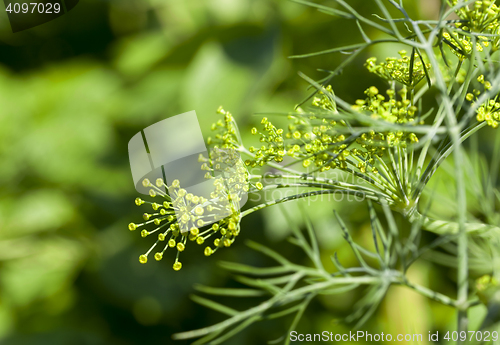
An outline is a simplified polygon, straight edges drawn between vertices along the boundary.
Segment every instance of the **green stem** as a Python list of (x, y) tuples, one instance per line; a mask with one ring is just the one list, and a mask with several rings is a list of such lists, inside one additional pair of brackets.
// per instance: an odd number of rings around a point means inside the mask
[(447, 296), (432, 290), (420, 285), (412, 283), (406, 280), (404, 280), (401, 284), (407, 287), (428, 298), (438, 302), (445, 305), (451, 306), (456, 308), (457, 306), (457, 301), (452, 299)]
[[(447, 221), (434, 219), (423, 215), (417, 212), (415, 212), (407, 219), (411, 222), (421, 222), (423, 228), (428, 231), (432, 232), (439, 235), (450, 235), (459, 233), (459, 223), (452, 221)], [(464, 223), (465, 232), (469, 235), (485, 234), (489, 232), (495, 232), (500, 234), (500, 228), (496, 226), (482, 223)]]
[(325, 190), (320, 190), (303, 193), (285, 197), (275, 200), (260, 204), (256, 206), (246, 210), (241, 213), (240, 217), (242, 218), (252, 213), (264, 208), (274, 205), (298, 199), (305, 198), (313, 196), (327, 194), (331, 194), (339, 192), (353, 195), (358, 196), (363, 196), (368, 199), (372, 199), (378, 202), (379, 198), (378, 197), (370, 195), (360, 191), (344, 189), (340, 190), (334, 189), (327, 189)]

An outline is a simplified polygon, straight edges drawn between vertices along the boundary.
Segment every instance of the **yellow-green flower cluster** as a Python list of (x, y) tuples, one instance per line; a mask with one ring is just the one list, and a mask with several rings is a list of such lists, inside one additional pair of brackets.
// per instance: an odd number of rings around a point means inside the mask
[[(447, 42), (450, 47), (453, 54), (457, 56), (460, 60), (464, 60), (472, 53), (473, 49), (473, 43), (470, 37), (466, 35), (460, 34), (456, 32), (452, 32), (452, 36), (447, 32), (443, 33), (443, 38), (447, 40)], [(485, 47), (488, 47), (490, 43), (485, 36), (479, 36), (476, 42), (476, 51), (481, 52), (483, 51)], [(464, 30), (468, 29), (468, 27), (464, 26), (461, 28)]]
[[(476, 1), (473, 3), (459, 8), (456, 12), (462, 22), (455, 23), (456, 27), (465, 33), (486, 34), (490, 36), (477, 36), (476, 45), (476, 49), (480, 52), (491, 44), (492, 51), (497, 51), (500, 47), (500, 8), (495, 3), (495, 1), (485, 0), (481, 1)], [(449, 33), (444, 33), (443, 37), (451, 47), (453, 53), (463, 60), (472, 52), (473, 44), (472, 38), (466, 34), (461, 34), (454, 31), (451, 36)], [(456, 0), (452, 0), (452, 5), (455, 6), (461, 3), (465, 3), (465, 1)]]
[[(345, 135), (338, 131), (338, 127), (344, 127), (344, 124), (338, 122), (324, 117), (320, 118), (315, 116), (289, 116), (293, 123), (289, 125), (286, 135), (287, 141), (286, 149), (288, 155), (301, 160), (304, 168), (315, 167), (320, 171), (325, 171), (336, 168), (347, 168), (347, 158), (351, 152), (348, 148), (349, 143)], [(323, 100), (314, 99), (312, 104), (320, 104), (325, 102), (326, 97), (319, 97)]]
[(334, 95), (333, 90), (331, 85), (327, 85), (325, 88), (326, 94), (322, 91), (319, 92), (320, 97), (314, 97), (312, 104), (313, 106), (329, 111), (337, 112), (335, 101), (333, 95)]
[(224, 110), (222, 106), (220, 106), (217, 111), (217, 113), (224, 116), (224, 119), (212, 124), (211, 129), (215, 134), (214, 136), (208, 137), (207, 141), (207, 145), (215, 147), (236, 149), (240, 146), (238, 129), (233, 117), (231, 113)]
[[(478, 0), (466, 6), (463, 6), (456, 11), (456, 13), (461, 20), (465, 21), (469, 31), (479, 33), (492, 33), (497, 30), (500, 24), (499, 22), (500, 16), (500, 7), (496, 5), (494, 0)], [(466, 1), (454, 0), (452, 2), (454, 6)], [(463, 23), (457, 23), (459, 28)]]
[[(374, 57), (370, 58), (366, 61), (365, 65), (370, 72), (375, 74), (382, 78), (390, 81), (395, 80), (407, 86), (411, 87), (419, 83), (425, 76), (424, 66), (419, 56), (416, 52), (415, 54), (413, 64), (413, 69), (410, 76), (411, 64), (411, 58), (404, 49), (399, 52), (400, 56), (399, 58), (391, 57), (386, 58), (384, 62), (377, 64), (377, 59)], [(428, 71), (431, 67), (431, 64), (426, 64), (425, 67)]]
[[(394, 89), (387, 90), (388, 99), (380, 93), (376, 87), (372, 86), (364, 92), (368, 97), (364, 100), (357, 100), (355, 105), (352, 106), (353, 109), (359, 111), (368, 111), (373, 119), (378, 119), (380, 118), (389, 123), (403, 124), (414, 123), (414, 116), (417, 110), (417, 106), (411, 105), (411, 101), (407, 97), (408, 91), (405, 87), (398, 92), (401, 99), (397, 101), (396, 92)], [(369, 138), (369, 141), (376, 140), (384, 140), (389, 147), (401, 144), (405, 144), (409, 139), (412, 142), (418, 142), (417, 136), (413, 133), (407, 133), (399, 131), (397, 132), (391, 132), (375, 133), (373, 138)]]
[(415, 113), (418, 109), (414, 106), (411, 106), (411, 102), (407, 97), (408, 92), (406, 88), (401, 89), (398, 93), (402, 100), (396, 100), (396, 91), (392, 89), (387, 90), (388, 99), (380, 93), (376, 87), (372, 86), (365, 91), (367, 98), (364, 100), (357, 100), (355, 105), (352, 106), (352, 108), (359, 111), (362, 110), (370, 111), (372, 118), (381, 118), (390, 123), (404, 123), (413, 122)]
[[(476, 118), (478, 122), (486, 122), (490, 127), (496, 128), (499, 126), (500, 118), (500, 103), (497, 95), (493, 98), (489, 98), (476, 109)], [(478, 99), (481, 93), (478, 89), (474, 89), (473, 92), (466, 95), (466, 99), (474, 104)], [(484, 75), (480, 75), (477, 79), (480, 83), (484, 85), (484, 90), (490, 90), (492, 86), (490, 82), (485, 80)]]
[[(157, 179), (155, 186), (147, 178), (143, 182), (143, 186), (151, 188), (149, 194), (152, 198), (158, 197), (162, 199), (159, 203), (146, 201), (138, 197), (134, 202), (139, 206), (146, 204), (151, 206), (153, 213), (143, 213), (144, 222), (138, 224), (130, 222), (129, 227), (131, 231), (142, 228), (141, 237), (147, 237), (157, 233), (157, 241), (150, 247), (149, 251), (139, 257), (139, 261), (144, 264), (148, 261), (148, 256), (158, 245), (162, 249), (154, 254), (154, 258), (158, 261), (162, 259), (165, 252), (168, 248), (176, 248), (177, 254), (173, 267), (177, 272), (183, 266), (179, 260), (179, 254), (184, 250), (188, 240), (193, 241), (200, 245), (206, 244), (206, 240), (217, 233), (221, 236), (213, 241), (214, 248), (207, 246), (203, 252), (207, 256), (213, 254), (218, 248), (231, 246), (240, 230), (240, 223), (239, 203), (242, 192), (248, 191), (248, 173), (240, 159), (237, 163), (228, 163), (227, 157), (210, 159), (200, 156), (200, 161), (208, 161), (214, 164), (215, 168), (210, 168), (206, 163), (203, 165), (205, 170), (213, 170), (217, 172), (222, 172), (226, 169), (231, 169), (231, 177), (226, 179), (221, 177), (212, 177), (210, 173), (205, 177), (213, 180), (213, 191), (208, 199), (188, 193), (180, 184), (179, 180), (174, 180), (170, 186), (166, 185), (162, 179)], [(223, 168), (222, 164), (232, 165), (228, 168)], [(156, 226), (151, 230), (146, 230), (151, 225)], [(166, 242), (162, 247), (161, 242)], [(205, 229), (200, 231), (200, 227)]]
[[(262, 166), (267, 162), (271, 161), (280, 162), (287, 156), (302, 160), (303, 166), (307, 168), (314, 163), (322, 172), (336, 167), (340, 164), (345, 166), (345, 155), (349, 153), (347, 149), (347, 144), (343, 143), (346, 139), (344, 135), (337, 132), (334, 127), (337, 125), (336, 121), (324, 118), (320, 119), (313, 116), (306, 117), (289, 115), (288, 119), (294, 121), (288, 125), (288, 131), (284, 135), (284, 130), (276, 128), (267, 118), (263, 118), (261, 122), (264, 126), (264, 131), (259, 131), (256, 127), (252, 128), (252, 134), (256, 135), (260, 135), (260, 141), (264, 144), (258, 149), (250, 146), (249, 151), (254, 154), (254, 159), (250, 159), (245, 162), (248, 166), (254, 167), (258, 165)], [(324, 110), (331, 110), (335, 109), (332, 99), (320, 91), (320, 96), (313, 99), (313, 105)], [(326, 89), (331, 91), (330, 85)], [(259, 185), (256, 189), (261, 189)]]
[[(239, 202), (241, 198), (241, 194), (248, 192), (248, 179), (249, 175), (244, 163), (242, 161), (239, 154), (235, 149), (214, 147), (211, 151), (208, 159), (200, 155), (198, 160), (203, 163), (202, 170), (207, 170), (206, 179), (213, 179), (211, 171), (217, 182), (222, 176), (226, 187), (226, 191), (220, 188), (216, 191), (226, 192), (224, 201), (228, 200), (235, 202)], [(212, 200), (213, 199), (221, 195), (214, 195), (211, 195)]]
[[(253, 146), (249, 148), (250, 152), (255, 154), (255, 160), (248, 160), (244, 163), (240, 160), (239, 151), (243, 148), (240, 142), (240, 138), (237, 125), (230, 113), (224, 110), (222, 106), (217, 111), (217, 113), (224, 116), (224, 119), (212, 124), (211, 130), (216, 132), (215, 136), (208, 138), (207, 145), (213, 148), (210, 152), (210, 158), (205, 160), (209, 162), (215, 169), (208, 169), (205, 165), (204, 169), (215, 171), (220, 170), (220, 166), (227, 166), (229, 162), (233, 162), (233, 170), (236, 163), (237, 169), (237, 178), (235, 178), (234, 172), (231, 173), (227, 182), (230, 184), (236, 182), (231, 188), (238, 193), (245, 193), (249, 191), (249, 186), (251, 186), (256, 190), (263, 190), (263, 185), (261, 182), (249, 183), (249, 175), (245, 165), (254, 166), (258, 165), (262, 166), (266, 163), (272, 160), (280, 163), (283, 159), (283, 138), (279, 138), (283, 131), (276, 128), (265, 117), (262, 122), (268, 135), (263, 134), (262, 145), (259, 150)], [(253, 128), (252, 133), (257, 135), (257, 129)], [(210, 172), (205, 177), (210, 178)]]
[[(456, 12), (460, 19), (466, 21), (468, 26), (475, 32), (483, 32), (489, 30), (491, 30), (498, 25), (498, 20), (500, 17), (500, 8), (496, 5), (494, 0), (477, 0), (470, 4), (459, 8)], [(467, 1), (459, 0), (452, 0), (452, 5), (454, 6), (465, 3)]]
[[(256, 128), (252, 129), (252, 134), (260, 134), (260, 141), (268, 144), (259, 149), (251, 148), (251, 152), (255, 153), (255, 159), (245, 161), (248, 166), (262, 165), (269, 160), (281, 161), (285, 155), (301, 160), (304, 168), (315, 166), (320, 172), (335, 168), (347, 169), (350, 162), (348, 157), (352, 155), (357, 162), (357, 166), (363, 173), (368, 168), (368, 164), (374, 164), (376, 155), (382, 157), (387, 146), (406, 145), (407, 141), (418, 142), (417, 136), (413, 133), (399, 132), (377, 132), (373, 130), (367, 132), (354, 139), (345, 137), (348, 130), (345, 120), (336, 121), (328, 118), (328, 114), (319, 116), (308, 114), (300, 114), (288, 116), (292, 120), (283, 139), (283, 130), (275, 128), (266, 117), (262, 121), (264, 128), (264, 132), (259, 132)], [(361, 112), (368, 112), (372, 118), (380, 118), (387, 122), (402, 124), (415, 122), (413, 118), (417, 110), (407, 98), (407, 89), (400, 90), (401, 100), (396, 100), (396, 92), (392, 89), (387, 91), (388, 99), (381, 95), (375, 87), (371, 87), (365, 92), (368, 97), (364, 100), (358, 100), (352, 109)], [(336, 109), (328, 87), (326, 92), (319, 92), (318, 97), (313, 98), (312, 105), (327, 111)], [(372, 171), (377, 171), (371, 166)]]
[(260, 148), (250, 147), (249, 151), (254, 154), (254, 160), (247, 160), (246, 164), (253, 167), (257, 165), (263, 166), (266, 163), (272, 160), (276, 162), (282, 162), (285, 155), (284, 141), (283, 134), (283, 129), (276, 128), (267, 118), (263, 118), (260, 123), (264, 125), (264, 131), (260, 133), (256, 127), (251, 129), (251, 133), (255, 135), (259, 134), (262, 145)]

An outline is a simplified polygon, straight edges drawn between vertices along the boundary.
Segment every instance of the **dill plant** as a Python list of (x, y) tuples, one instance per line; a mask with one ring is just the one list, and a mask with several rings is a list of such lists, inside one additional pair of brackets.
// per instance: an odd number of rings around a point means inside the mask
[[(144, 213), (144, 223), (130, 223), (129, 230), (141, 229), (143, 238), (154, 234), (158, 238), (148, 252), (140, 256), (140, 263), (146, 263), (149, 254), (158, 247), (154, 258), (161, 261), (167, 248), (176, 248), (177, 254), (173, 268), (179, 271), (182, 266), (179, 256), (189, 241), (205, 246), (204, 254), (209, 256), (222, 247), (229, 247), (240, 233), (241, 218), (264, 208), (293, 200), (334, 193), (362, 196), (369, 209), (375, 251), (371, 251), (356, 243), (340, 218), (335, 214), (345, 239), (359, 263), (358, 267), (344, 268), (336, 256), (331, 259), (338, 270), (333, 273), (324, 269), (311, 222), (307, 222), (307, 237), (291, 222), (292, 240), (311, 260), (311, 266), (298, 265), (269, 248), (252, 242), (250, 247), (274, 259), (277, 266), (263, 268), (223, 262), (223, 267), (241, 275), (239, 281), (251, 287), (247, 289), (198, 287), (201, 293), (242, 297), (270, 295), (269, 299), (247, 310), (239, 311), (199, 296), (194, 297), (196, 302), (227, 315), (227, 320), (208, 327), (175, 335), (176, 340), (200, 337), (194, 344), (219, 344), (255, 322), (296, 314), (288, 332), (295, 329), (310, 301), (319, 294), (341, 294), (361, 286), (368, 287), (367, 296), (347, 320), (362, 325), (376, 310), (391, 285), (403, 285), (435, 301), (456, 308), (458, 317), (457, 331), (468, 330), (467, 310), (472, 306), (482, 302), (489, 306), (500, 305), (491, 291), (498, 291), (495, 262), (500, 256), (498, 206), (500, 194), (496, 188), (500, 145), (498, 140), (490, 170), (485, 168), (489, 164), (465, 164), (479, 158), (478, 147), (475, 154), (464, 152), (463, 143), (487, 126), (497, 129), (500, 119), (500, 71), (494, 54), (500, 49), (500, 8), (492, 1), (443, 1), (438, 20), (415, 20), (409, 17), (401, 0), (372, 0), (381, 12), (370, 19), (362, 15), (343, 0), (334, 0), (335, 8), (299, 0), (303, 4), (317, 8), (321, 12), (357, 22), (363, 42), (295, 57), (302, 58), (323, 54), (347, 53), (347, 58), (323, 80), (314, 80), (302, 74), (314, 90), (310, 97), (287, 114), (288, 128), (277, 128), (268, 117), (250, 131), (262, 145), (247, 147), (242, 141), (232, 115), (221, 107), (217, 112), (223, 118), (212, 126), (213, 134), (206, 142), (211, 149), (209, 157), (200, 156), (201, 169), (207, 170), (206, 179), (214, 179), (214, 204), (203, 198), (188, 194), (176, 180), (167, 186), (161, 178), (154, 184), (145, 179), (144, 186), (151, 187), (150, 197), (162, 198), (161, 202), (136, 199), (137, 206), (148, 204), (155, 213)], [(352, 105), (337, 96), (329, 82), (369, 47), (382, 44), (397, 44), (407, 46), (395, 57), (388, 57), (380, 62), (370, 57), (365, 64), (366, 70), (386, 81), (387, 89), (368, 87)], [(453, 298), (411, 282), (406, 275), (408, 268), (423, 255), (440, 245), (448, 252), (445, 263), (457, 268), (457, 297)], [(439, 219), (428, 216), (421, 197), (428, 192), (427, 183), (441, 169), (448, 171), (455, 181), (453, 203), (457, 219)], [(278, 188), (301, 188), (299, 193), (259, 203), (243, 211), (234, 206), (242, 193), (257, 193)], [(231, 149), (245, 157), (239, 161), (228, 190), (224, 190), (221, 180), (215, 176), (220, 164), (213, 152)], [(483, 221), (467, 219), (467, 189), (482, 206)], [(204, 227), (213, 208), (227, 208), (230, 216)], [(394, 219), (394, 213), (400, 213), (411, 225), (411, 231), (404, 238)], [(418, 246), (422, 231), (434, 232), (438, 239), (426, 246)], [(437, 107), (425, 109), (423, 100), (431, 89), (437, 94)], [(352, 183), (333, 178), (327, 174), (337, 170), (354, 178)], [(470, 271), (484, 274), (475, 287), (470, 284)], [(374, 40), (363, 30), (367, 27), (382, 34), (383, 38)], [(374, 204), (381, 205), (382, 215), (374, 209)], [(449, 164), (446, 159), (451, 154), (455, 165)], [(158, 187), (166, 187), (169, 193), (162, 193)], [(392, 16), (390, 11), (399, 13), (398, 19)], [(185, 212), (176, 220), (176, 212)], [(286, 335), (281, 341), (288, 344)]]

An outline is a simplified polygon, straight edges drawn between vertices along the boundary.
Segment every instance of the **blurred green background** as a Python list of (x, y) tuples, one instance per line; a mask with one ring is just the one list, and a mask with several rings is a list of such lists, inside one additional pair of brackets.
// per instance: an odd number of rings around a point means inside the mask
[[(139, 265), (138, 258), (152, 243), (127, 230), (127, 224), (140, 219), (143, 211), (134, 205), (135, 192), (128, 163), (127, 142), (137, 132), (161, 119), (195, 109), (205, 134), (209, 135), (209, 125), (219, 119), (214, 112), (220, 104), (233, 113), (243, 133), (260, 120), (256, 112), (289, 111), (308, 94), (307, 85), (297, 74), (299, 70), (316, 79), (325, 75), (316, 69), (333, 69), (346, 57), (341, 54), (304, 59), (287, 59), (291, 55), (308, 53), (362, 40), (355, 25), (289, 1), (267, 0), (110, 0), (106, 1), (86, 0), (61, 18), (26, 31), (12, 35), (5, 12), (0, 11), (0, 345), (119, 344), (172, 344), (171, 334), (205, 326), (221, 320), (223, 316), (199, 307), (189, 299), (195, 283), (217, 286), (239, 286), (216, 264), (219, 259), (266, 266), (269, 262), (244, 246), (247, 238), (279, 249), (298, 262), (306, 262), (303, 254), (283, 240), (289, 233), (278, 208), (265, 210), (243, 220), (241, 235), (232, 247), (205, 259), (201, 247), (192, 245), (183, 254), (183, 268), (179, 273), (171, 270), (173, 259), (166, 255), (164, 261)], [(393, 288), (381, 308), (364, 329), (373, 332), (412, 333), (454, 328), (455, 317), (452, 309), (434, 304), (403, 288)], [(369, 224), (366, 203), (312, 203), (309, 208), (326, 260), (336, 250), (345, 267), (356, 262), (343, 241), (331, 211), (335, 207), (362, 243), (370, 244)], [(302, 333), (328, 331), (341, 334), (350, 328), (340, 321), (362, 295), (363, 290), (341, 297), (320, 298), (312, 304), (298, 329)], [(383, 47), (365, 54), (332, 82), (336, 93), (348, 101), (363, 97), (363, 91), (377, 81), (360, 66), (369, 55), (395, 54), (399, 47)], [(409, 274), (414, 280), (447, 294), (454, 295), (454, 272), (422, 262)], [(226, 343), (231, 344), (263, 344), (284, 334), (292, 318), (259, 323)], [(406, 1), (410, 13), (429, 19), (436, 15), (438, 1)], [(348, 2), (363, 13), (377, 12), (367, 0)], [(258, 301), (221, 299), (239, 310)]]

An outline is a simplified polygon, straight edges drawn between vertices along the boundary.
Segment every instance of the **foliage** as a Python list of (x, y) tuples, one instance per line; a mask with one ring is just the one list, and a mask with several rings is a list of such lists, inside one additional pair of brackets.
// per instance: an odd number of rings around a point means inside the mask
[[(219, 344), (256, 321), (297, 313), (290, 330), (294, 329), (310, 301), (319, 293), (331, 294), (344, 293), (361, 285), (370, 285), (366, 299), (348, 320), (358, 319), (358, 326), (370, 317), (392, 284), (403, 284), (438, 302), (455, 308), (458, 314), (458, 331), (468, 331), (467, 310), (479, 302), (469, 284), (474, 252), (488, 244), (493, 248), (500, 230), (498, 222), (467, 221), (467, 198), (462, 143), (485, 126), (498, 127), (500, 76), (493, 57), (500, 36), (498, 8), (493, 1), (449, 2), (450, 10), (443, 7), (438, 20), (411, 20), (401, 2), (374, 0), (382, 15), (377, 15), (378, 22), (362, 15), (342, 0), (335, 0), (336, 8), (300, 1), (329, 14), (356, 21), (364, 43), (336, 48), (302, 57), (343, 51), (350, 56), (325, 78), (319, 81), (303, 76), (315, 90), (311, 106), (300, 105), (295, 112), (286, 114), (289, 121), (287, 130), (277, 127), (266, 117), (261, 122), (263, 129), (253, 128), (251, 133), (260, 137), (261, 148), (246, 147), (231, 135), (236, 132), (232, 127), (217, 136), (222, 142), (210, 140), (208, 144), (228, 146), (250, 157), (245, 162), (250, 169), (250, 193), (269, 189), (299, 187), (308, 191), (261, 203), (240, 213), (242, 217), (269, 206), (316, 195), (338, 192), (363, 196), (369, 202), (375, 251), (371, 252), (355, 243), (340, 219), (340, 227), (361, 266), (344, 269), (334, 258), (338, 272), (330, 273), (323, 268), (312, 231), (309, 225), (310, 242), (305, 241), (300, 231), (295, 228), (292, 242), (302, 247), (314, 264), (312, 268), (296, 265), (268, 248), (251, 243), (253, 248), (274, 258), (280, 265), (275, 267), (262, 268), (225, 264), (226, 268), (247, 275), (237, 279), (244, 284), (271, 294), (272, 298), (244, 311), (237, 311), (197, 296), (195, 301), (229, 315), (227, 320), (209, 327), (176, 335), (180, 339), (203, 336), (197, 343)], [(370, 46), (385, 43), (400, 43), (413, 53), (399, 52), (400, 58), (390, 57), (378, 65), (373, 57), (365, 62), (368, 70), (388, 82), (387, 100), (374, 85), (365, 91), (366, 97), (351, 104), (339, 97), (328, 83), (363, 50)], [(446, 248), (451, 254), (448, 258), (457, 268), (457, 295), (455, 299), (410, 282), (405, 273), (422, 253), (436, 247)], [(420, 201), (426, 186), (451, 153), (454, 161), (453, 175), (456, 189), (456, 220), (430, 219)], [(411, 233), (405, 239), (393, 220), (391, 210), (400, 214), (411, 224)], [(418, 248), (421, 229), (436, 233), (437, 239), (429, 246)], [(362, 180), (347, 184), (326, 174), (336, 169)], [(383, 230), (370, 202), (381, 204), (387, 221), (388, 231)], [(423, 101), (433, 88), (436, 92), (440, 107), (427, 109)], [(369, 27), (380, 32), (384, 38), (372, 41), (362, 28)], [(229, 294), (228, 290), (202, 288), (202, 293)], [(266, 167), (278, 172), (256, 174), (254, 170)], [(242, 290), (234, 294), (244, 297), (246, 292), (257, 294), (255, 290)], [(378, 261), (378, 267), (367, 265), (366, 258)], [(403, 18), (394, 19), (390, 10), (396, 10)], [(491, 280), (482, 277), (480, 291), (486, 291), (483, 283)], [(461, 20), (448, 19), (454, 11)], [(482, 85), (482, 93), (475, 88), (474, 81)], [(494, 199), (488, 205), (496, 210)], [(404, 37), (402, 30), (407, 30), (411, 33)], [(451, 59), (449, 51), (457, 57)], [(493, 268), (488, 274), (496, 274)], [(497, 289), (495, 283), (489, 289)]]
[[(262, 243), (288, 260), (292, 272), (306, 272), (292, 289), (300, 299), (281, 307), (275, 303), (250, 321), (244, 315), (215, 336), (228, 336), (227, 344), (261, 344), (278, 337), (292, 326), (303, 333), (348, 332), (355, 323), (363, 321), (363, 330), (406, 333), (415, 330), (453, 330), (457, 306), (456, 286), (465, 280), (464, 267), (468, 266), (469, 330), (497, 321), (485, 316), (494, 308), (500, 244), (490, 230), (499, 225), (498, 172), (500, 147), (496, 131), (485, 120), (475, 127), (480, 106), (493, 115), (496, 111), (489, 102), (498, 94), (497, 48), (499, 41), (493, 25), (486, 30), (473, 26), (471, 34), (459, 26), (468, 17), (434, 17), (436, 1), (405, 1), (405, 10), (412, 22), (390, 1), (383, 0), (390, 17), (377, 1), (355, 0), (335, 2), (334, 7), (277, 0), (197, 1), (89, 0), (69, 14), (25, 32), (12, 35), (6, 17), (1, 22), (0, 123), (0, 344), (63, 345), (77, 341), (88, 345), (172, 343), (171, 334), (213, 325), (275, 297), (278, 289), (253, 285), (267, 278), (281, 290), (288, 273), (263, 276), (268, 265), (283, 269), (260, 252)], [(317, 173), (316, 159), (305, 169), (301, 159), (285, 155), (281, 164), (272, 159), (251, 169), (252, 185), (249, 213), (237, 223), (241, 233), (231, 247), (203, 259), (204, 247), (186, 245), (181, 255), (183, 266), (179, 273), (169, 269), (176, 256), (167, 249), (164, 260), (141, 265), (136, 258), (156, 242), (123, 229), (142, 216), (136, 212), (156, 213), (148, 203), (137, 208), (125, 147), (131, 136), (150, 124), (195, 108), (205, 136), (228, 133), (223, 115), (212, 112), (221, 104), (230, 109), (240, 129), (241, 142), (258, 150), (269, 143), (258, 141), (265, 128), (252, 114), (264, 110), (271, 124), (285, 135), (297, 119), (307, 122), (303, 128), (321, 126), (321, 118), (312, 119), (303, 114), (329, 115), (337, 122), (327, 135), (334, 137), (356, 133), (371, 135), (366, 126), (381, 136), (393, 132), (400, 141), (391, 150), (385, 142), (366, 148), (385, 151), (380, 159), (388, 166), (385, 173), (374, 155), (377, 172), (362, 173), (356, 160), (345, 170), (338, 167)], [(392, 218), (399, 233), (391, 255), (399, 263), (387, 271), (397, 275), (387, 291), (373, 237), (369, 217), (374, 210), (381, 225), (374, 227), (390, 237)], [(405, 93), (400, 81), (384, 81), (362, 67), (370, 56), (377, 56), (376, 66), (398, 60), (403, 49), (408, 57), (415, 56), (411, 84), (408, 61), (396, 69), (408, 73)], [(321, 263), (329, 276), (318, 277), (316, 263), (296, 245), (285, 245), (280, 241), (299, 228), (311, 231), (313, 223)], [(318, 99), (334, 100), (338, 115), (312, 104), (314, 98), (299, 104), (303, 111), (277, 114), (303, 98), (305, 90), (295, 71), (301, 71)], [(417, 110), (412, 116), (384, 114), (394, 82), (396, 103), (412, 97)], [(379, 118), (372, 119), (370, 110), (353, 109), (357, 99), (373, 102), (363, 91), (374, 86), (385, 99), (378, 107)], [(392, 194), (404, 199), (398, 176), (408, 177), (406, 197), (416, 202), (418, 214), (404, 216), (404, 205), (392, 201)], [(204, 297), (192, 296), (201, 306), (188, 302), (192, 284), (201, 282), (200, 293), (216, 293), (219, 313), (204, 307), (217, 305)], [(356, 248), (371, 270), (367, 270), (342, 238), (343, 230), (331, 211), (335, 208)], [(225, 260), (224, 267), (241, 270), (240, 262), (259, 269), (258, 276), (244, 271), (233, 280), (215, 262)], [(478, 19), (495, 19), (495, 12), (469, 2), (467, 12)], [(469, 229), (467, 266), (462, 259), (464, 243), (458, 246), (460, 223)], [(263, 207), (260, 213), (250, 209), (282, 200), (286, 218), (277, 207)], [(347, 147), (368, 155), (360, 137)], [(352, 288), (339, 272), (347, 272), (362, 285)], [(457, 160), (454, 153), (456, 134), (465, 142)], [(286, 59), (285, 56), (325, 50), (322, 54), (306, 54), (307, 59)], [(405, 141), (409, 170), (397, 148)], [(294, 209), (300, 197), (308, 217)], [(449, 299), (436, 300), (426, 295), (434, 291)], [(241, 323), (265, 319), (242, 331)], [(396, 242), (406, 257), (405, 265), (396, 253)], [(216, 115), (223, 125), (210, 133)], [(349, 197), (370, 199), (372, 203), (347, 201)], [(299, 144), (297, 155), (313, 154)], [(377, 187), (362, 177), (373, 173)], [(414, 67), (420, 62), (431, 65), (426, 71)], [(345, 269), (328, 259), (335, 254)], [(446, 98), (439, 73), (450, 91)], [(284, 294), (270, 301), (289, 302)], [(321, 290), (323, 283), (342, 288)], [(304, 286), (319, 288), (315, 297)], [(424, 37), (417, 37), (414, 25), (419, 26)], [(244, 160), (256, 160), (243, 149)], [(463, 4), (450, 1), (448, 5), (463, 8)], [(303, 317), (293, 324), (294, 312)], [(385, 254), (380, 236), (379, 251)], [(251, 238), (250, 250), (243, 244)], [(311, 248), (313, 239), (304, 235)]]
[[(0, 61), (0, 248), (0, 344), (68, 344), (76, 339), (85, 344), (140, 344), (157, 342), (170, 343), (172, 333), (207, 323), (211, 313), (189, 302), (188, 296), (193, 282), (207, 283), (221, 272), (208, 259), (201, 263), (188, 247), (181, 258), (186, 265), (180, 280), (158, 273), (161, 263), (142, 266), (133, 258), (145, 249), (142, 237), (135, 238), (122, 230), (134, 217), (136, 206), (128, 201), (134, 196), (126, 147), (131, 136), (150, 124), (189, 109), (196, 109), (206, 127), (214, 119), (213, 110), (223, 101), (238, 113), (239, 121), (265, 104), (276, 108), (287, 101), (291, 93), (301, 92), (300, 84), (284, 82), (292, 64), (284, 57), (299, 49), (303, 33), (295, 32), (294, 25), (308, 20), (311, 15), (300, 6), (289, 3), (244, 0), (221, 11), (216, 1), (151, 2), (134, 0), (105, 2), (90, 0), (70, 14), (24, 32), (12, 34), (4, 11), (0, 26), (2, 56)], [(196, 320), (178, 319), (184, 313), (197, 314)], [(216, 255), (231, 261), (232, 252)], [(280, 85), (283, 89), (270, 99), (271, 92)], [(322, 31), (325, 24), (317, 23), (314, 31)], [(292, 39), (285, 45), (280, 36)]]

